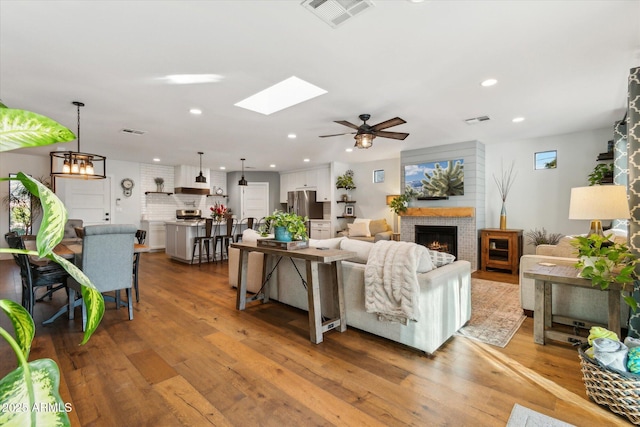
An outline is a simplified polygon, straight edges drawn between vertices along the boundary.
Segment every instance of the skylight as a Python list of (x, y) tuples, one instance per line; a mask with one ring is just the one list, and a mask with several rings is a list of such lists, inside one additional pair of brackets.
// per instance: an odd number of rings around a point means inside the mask
[(266, 115), (279, 111), (308, 100), (327, 93), (327, 91), (294, 76), (289, 78), (243, 100), (233, 105)]

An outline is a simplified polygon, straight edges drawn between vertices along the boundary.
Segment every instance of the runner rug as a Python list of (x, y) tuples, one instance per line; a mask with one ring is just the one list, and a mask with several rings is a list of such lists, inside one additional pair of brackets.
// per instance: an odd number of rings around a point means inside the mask
[(467, 325), (459, 330), (456, 334), (499, 347), (505, 347), (526, 318), (523, 314), (519, 299), (519, 285), (472, 278), (471, 294), (472, 304), (472, 313), (471, 318)]

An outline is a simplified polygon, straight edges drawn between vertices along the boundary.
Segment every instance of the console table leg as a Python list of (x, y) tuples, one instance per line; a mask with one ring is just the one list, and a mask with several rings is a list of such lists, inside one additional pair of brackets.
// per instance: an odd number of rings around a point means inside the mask
[(312, 342), (317, 344), (323, 342), (322, 318), (320, 292), (318, 274), (318, 261), (306, 261), (307, 284), (309, 315), (310, 339)]
[(545, 345), (544, 331), (545, 327), (545, 319), (546, 315), (545, 310), (545, 284), (543, 281), (535, 279), (535, 292), (534, 315), (534, 343)]
[(247, 278), (248, 270), (248, 258), (249, 252), (244, 250), (240, 250), (239, 258), (238, 271), (237, 296), (236, 305), (237, 310), (244, 310), (246, 307)]

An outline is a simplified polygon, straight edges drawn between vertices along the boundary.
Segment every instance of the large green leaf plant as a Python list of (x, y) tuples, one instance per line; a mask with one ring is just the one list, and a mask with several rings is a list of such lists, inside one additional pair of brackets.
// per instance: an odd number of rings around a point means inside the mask
[[(0, 380), (0, 426), (69, 426), (70, 422), (67, 413), (71, 408), (69, 403), (63, 402), (59, 392), (60, 373), (57, 364), (51, 359), (28, 360), (32, 342), (35, 334), (35, 324), (28, 312), (20, 305), (10, 300), (0, 299), (0, 308), (9, 318), (14, 330), (14, 336), (0, 326), (0, 336), (6, 340), (16, 354), (18, 367)], [(99, 325), (104, 312), (104, 299), (84, 273), (73, 264), (53, 252), (54, 247), (62, 241), (67, 214), (63, 204), (53, 192), (40, 182), (22, 173), (18, 173), (16, 178), (36, 197), (40, 199), (43, 210), (43, 219), (36, 238), (36, 250), (22, 250), (0, 247), (0, 253), (21, 253), (47, 258), (61, 265), (82, 287), (82, 295), (87, 308), (87, 324), (81, 344), (85, 344)], [(43, 146), (75, 139), (73, 132), (49, 118), (29, 111), (8, 108), (0, 102), (0, 152), (21, 148)], [(10, 180), (0, 177), (0, 181)]]

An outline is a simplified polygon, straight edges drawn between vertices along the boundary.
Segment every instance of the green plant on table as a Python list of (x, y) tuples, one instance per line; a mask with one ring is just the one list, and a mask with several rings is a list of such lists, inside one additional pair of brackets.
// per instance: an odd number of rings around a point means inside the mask
[(272, 231), (274, 227), (285, 227), (291, 234), (293, 240), (308, 240), (306, 222), (309, 221), (308, 217), (305, 217), (292, 213), (276, 210), (270, 215), (264, 218), (266, 222), (260, 228), (260, 232), (262, 236), (266, 236)]
[[(638, 263), (637, 256), (631, 253), (627, 245), (622, 243), (612, 243), (608, 237), (593, 234), (589, 236), (576, 236), (570, 244), (577, 248), (579, 261), (574, 266), (581, 270), (581, 277), (591, 280), (593, 286), (597, 286), (604, 290), (608, 289), (611, 284), (615, 283), (620, 284), (625, 302), (635, 311), (637, 307), (637, 302), (630, 294), (633, 289), (626, 290), (627, 285), (633, 286), (633, 282), (638, 278), (635, 272), (635, 268)], [(625, 291), (630, 293), (625, 296)]]
[(535, 229), (525, 232), (525, 236), (528, 240), (528, 243), (534, 246), (545, 244), (554, 245), (558, 244), (560, 240), (563, 236), (561, 233), (553, 233), (549, 235), (544, 227), (541, 230)]
[[(70, 425), (66, 407), (59, 394), (60, 371), (52, 359), (41, 359), (27, 362), (35, 332), (35, 325), (28, 311), (14, 301), (1, 299), (0, 308), (9, 318), (14, 330), (14, 336), (0, 326), (0, 334), (9, 344), (17, 356), (18, 367), (0, 380), (0, 395), (3, 406), (9, 409), (0, 411), (0, 425), (37, 426)], [(61, 265), (82, 287), (82, 294), (87, 310), (87, 324), (82, 344), (86, 343), (99, 325), (104, 312), (104, 301), (102, 296), (82, 271), (72, 264), (52, 251), (63, 238), (67, 214), (63, 204), (53, 192), (40, 182), (20, 172), (15, 179), (19, 180), (29, 192), (41, 201), (43, 217), (36, 239), (37, 250), (23, 250), (8, 248), (0, 248), (1, 253), (20, 253), (47, 258)], [(69, 129), (46, 117), (32, 112), (8, 108), (0, 102), (0, 152), (21, 148), (41, 146), (74, 140), (75, 136)], [(1, 177), (0, 181), (10, 180)], [(37, 410), (44, 407), (49, 410)]]

